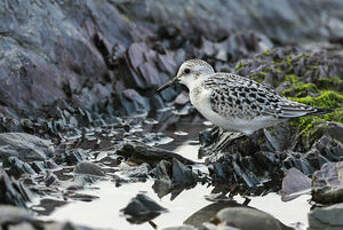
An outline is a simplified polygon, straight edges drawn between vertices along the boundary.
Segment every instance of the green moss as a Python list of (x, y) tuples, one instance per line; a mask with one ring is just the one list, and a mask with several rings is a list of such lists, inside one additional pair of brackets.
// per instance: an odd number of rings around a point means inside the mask
[(252, 79), (258, 82), (263, 82), (265, 78), (265, 77), (267, 74), (267, 72), (257, 72), (259, 73), (255, 73), (255, 74), (250, 76), (251, 78)]
[(271, 54), (270, 50), (267, 50), (262, 53), (264, 55), (270, 55)]
[(289, 97), (303, 97), (307, 95), (311, 92), (314, 93), (318, 93), (318, 89), (316, 85), (312, 83), (307, 83), (307, 84), (300, 82), (302, 83), (298, 84), (297, 85), (287, 89), (282, 92), (283, 95)]
[(241, 62), (239, 62), (235, 67), (235, 71), (239, 71), (241, 69), (245, 67), (245, 65)]
[(337, 77), (331, 77), (329, 78), (319, 78), (316, 83), (317, 83), (318, 87), (322, 89), (329, 89), (341, 92), (343, 91), (343, 80)]
[(291, 86), (287, 89), (282, 92), (282, 95), (289, 97), (304, 97), (310, 94), (310, 93), (314, 94), (318, 94), (318, 89), (316, 85), (312, 83), (304, 83), (299, 80), (299, 77), (293, 74), (289, 74), (285, 76), (285, 80), (289, 82)]
[(337, 107), (342, 105), (343, 103), (343, 96), (335, 91), (328, 90), (326, 91), (320, 91), (321, 95), (317, 97), (305, 96), (307, 97), (297, 98), (291, 98), (291, 100), (310, 105), (314, 107), (327, 108), (337, 108)]
[(297, 84), (299, 81), (299, 77), (297, 75), (293, 74), (288, 74), (285, 76), (285, 80), (290, 82), (292, 84)]

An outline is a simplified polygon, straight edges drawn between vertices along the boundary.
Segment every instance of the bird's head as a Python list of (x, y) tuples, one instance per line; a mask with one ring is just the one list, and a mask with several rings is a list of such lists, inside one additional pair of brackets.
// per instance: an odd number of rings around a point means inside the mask
[(194, 83), (202, 77), (215, 72), (211, 65), (204, 61), (199, 59), (192, 59), (185, 61), (180, 67), (176, 76), (158, 89), (157, 88), (157, 92), (159, 92), (177, 83), (183, 84), (184, 85), (189, 88), (191, 88)]

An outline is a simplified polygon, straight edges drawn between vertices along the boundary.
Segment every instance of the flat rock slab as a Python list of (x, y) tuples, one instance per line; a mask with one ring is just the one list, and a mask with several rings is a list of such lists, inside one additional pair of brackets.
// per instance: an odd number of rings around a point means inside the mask
[(33, 160), (44, 160), (49, 158), (53, 156), (54, 149), (51, 141), (42, 139), (36, 136), (25, 133), (0, 133), (0, 160), (8, 159), (6, 158), (14, 156), (24, 161)]

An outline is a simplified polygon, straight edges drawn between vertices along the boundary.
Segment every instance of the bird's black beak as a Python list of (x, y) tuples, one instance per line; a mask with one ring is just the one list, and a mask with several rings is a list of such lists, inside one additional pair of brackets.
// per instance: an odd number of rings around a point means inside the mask
[(177, 77), (175, 77), (169, 81), (157, 89), (155, 93), (156, 94), (171, 86), (176, 84), (179, 80)]

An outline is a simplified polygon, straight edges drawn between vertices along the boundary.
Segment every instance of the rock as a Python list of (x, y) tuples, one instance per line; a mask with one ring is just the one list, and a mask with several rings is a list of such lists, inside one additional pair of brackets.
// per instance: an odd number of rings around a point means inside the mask
[(150, 110), (150, 106), (148, 100), (140, 95), (138, 92), (132, 89), (128, 89), (123, 91), (120, 98), (121, 98), (121, 103), (127, 114), (141, 114), (149, 111)]
[(231, 207), (238, 207), (242, 206), (235, 201), (231, 200), (219, 200), (216, 202), (211, 204), (204, 207), (197, 211), (187, 218), (184, 222), (184, 224), (190, 225), (200, 229), (203, 225), (203, 223), (207, 222), (214, 218), (219, 211), (225, 208)]
[(175, 199), (184, 189), (188, 189), (193, 187), (199, 182), (203, 182), (207, 181), (207, 177), (201, 174), (200, 172), (196, 173), (193, 170), (191, 166), (186, 166), (176, 159), (174, 158), (171, 164), (169, 161), (163, 160), (154, 168), (150, 171), (150, 175), (155, 179), (154, 183), (152, 187), (157, 195), (161, 198), (170, 193), (172, 193), (171, 200)]
[(0, 226), (5, 225), (9, 223), (11, 223), (11, 225), (15, 225), (21, 223), (33, 223), (34, 221), (32, 214), (27, 210), (26, 209), (13, 206), (9, 205), (0, 205)]
[(338, 162), (336, 163), (328, 163), (324, 165), (320, 170), (315, 172), (313, 176), (312, 183), (312, 200), (318, 203), (325, 204), (330, 204), (339, 203), (343, 202), (343, 182), (342, 178), (343, 172), (343, 162)]
[(286, 176), (283, 178), (282, 183), (282, 188), (280, 192), (282, 201), (289, 201), (294, 199), (301, 195), (310, 193), (311, 187), (311, 179), (304, 175), (302, 172), (295, 168), (291, 168), (286, 172)]
[(164, 208), (151, 199), (147, 196), (143, 194), (137, 194), (135, 198), (132, 199), (126, 207), (121, 210), (122, 213), (127, 216), (127, 220), (131, 223), (138, 224), (140, 224), (153, 219), (163, 213), (167, 212), (167, 209)]
[(82, 163), (78, 163), (76, 167), (74, 169), (74, 173), (79, 174), (83, 174), (87, 175), (96, 176), (104, 177), (105, 175), (104, 170), (99, 166), (93, 163), (87, 162), (80, 162)]
[(150, 165), (147, 163), (143, 163), (137, 166), (130, 166), (122, 167), (121, 174), (125, 176), (125, 178), (129, 178), (129, 181), (133, 183), (134, 182), (139, 182), (137, 181), (144, 182), (148, 179), (149, 175), (149, 172), (151, 169)]
[(281, 226), (278, 220), (272, 216), (264, 212), (255, 209), (243, 207), (234, 207), (230, 208), (226, 208), (218, 212), (216, 216), (217, 221), (222, 224), (239, 228), (241, 230), (249, 230), (253, 229), (266, 230), (274, 229), (275, 230), (282, 230)]
[(163, 230), (197, 230), (197, 228), (192, 227), (194, 226), (183, 225), (181, 226), (171, 227), (163, 228)]
[(323, 230), (321, 229), (330, 230), (336, 230), (343, 229), (343, 202), (338, 204), (326, 207), (318, 208), (313, 209), (308, 215), (309, 225), (309, 230)]
[(149, 146), (139, 142), (129, 142), (125, 144), (124, 145), (124, 146), (116, 152), (118, 154), (131, 159), (129, 160), (135, 161), (139, 163), (146, 162), (150, 164), (155, 165), (159, 163), (162, 160), (172, 161), (174, 158), (183, 163), (183, 164), (190, 165), (194, 164), (195, 162), (186, 158), (185, 158), (180, 155), (170, 151), (161, 149), (159, 148)]
[(8, 204), (17, 206), (22, 207), (26, 207), (26, 202), (32, 201), (31, 200), (31, 194), (22, 183), (17, 181), (14, 179), (9, 177), (6, 172), (2, 171), (1, 167), (0, 170), (0, 204)]
[(56, 155), (55, 159), (56, 163), (60, 164), (65, 163), (68, 165), (75, 165), (79, 163), (88, 159), (89, 158), (89, 154), (88, 151), (78, 148), (79, 149), (74, 149), (66, 151), (63, 152)]
[(4, 167), (8, 167), (10, 168), (8, 171), (9, 175), (13, 176), (17, 178), (21, 176), (21, 175), (25, 173), (33, 175), (36, 174), (36, 173), (30, 165), (30, 164), (27, 163), (20, 160), (16, 157), (10, 157), (4, 161), (3, 164)]
[(11, 156), (17, 157), (21, 160), (25, 161), (38, 160), (44, 160), (53, 156), (54, 154), (54, 150), (53, 146), (51, 142), (29, 134), (23, 133), (0, 133), (0, 160), (4, 160)]

